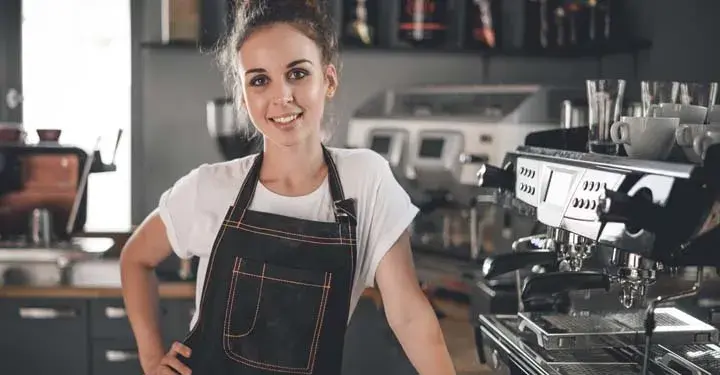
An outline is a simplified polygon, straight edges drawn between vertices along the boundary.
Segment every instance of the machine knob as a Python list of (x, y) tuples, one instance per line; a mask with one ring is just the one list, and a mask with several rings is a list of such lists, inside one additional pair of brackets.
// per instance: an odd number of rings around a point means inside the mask
[(653, 203), (652, 193), (647, 189), (642, 188), (632, 196), (626, 194), (606, 189), (604, 193), (599, 197), (596, 212), (600, 221), (605, 222), (625, 223), (629, 229), (631, 227), (637, 230), (644, 229), (657, 233), (658, 230), (662, 230), (661, 223), (668, 223), (665, 210), (662, 206)]
[(513, 191), (515, 187), (515, 172), (509, 168), (505, 169), (500, 168), (484, 163), (477, 173), (478, 185), (479, 187), (498, 188), (509, 191)]

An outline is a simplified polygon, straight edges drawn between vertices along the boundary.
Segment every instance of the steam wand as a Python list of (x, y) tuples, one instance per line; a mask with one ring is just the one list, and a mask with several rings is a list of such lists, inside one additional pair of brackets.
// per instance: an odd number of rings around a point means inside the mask
[(660, 296), (650, 302), (648, 305), (644, 322), (645, 334), (646, 337), (645, 342), (642, 374), (647, 375), (649, 363), (651, 340), (654, 330), (656, 327), (655, 310), (658, 305), (662, 303), (675, 301), (697, 295), (699, 291), (703, 278), (703, 267), (698, 267), (696, 282), (690, 290), (666, 296)]

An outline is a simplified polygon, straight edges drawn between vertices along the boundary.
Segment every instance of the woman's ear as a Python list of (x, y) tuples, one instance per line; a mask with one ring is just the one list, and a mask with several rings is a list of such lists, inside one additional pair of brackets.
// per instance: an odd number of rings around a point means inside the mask
[(333, 98), (337, 90), (339, 84), (337, 71), (336, 67), (332, 64), (328, 64), (325, 74), (326, 80), (328, 85), (326, 94), (329, 99)]

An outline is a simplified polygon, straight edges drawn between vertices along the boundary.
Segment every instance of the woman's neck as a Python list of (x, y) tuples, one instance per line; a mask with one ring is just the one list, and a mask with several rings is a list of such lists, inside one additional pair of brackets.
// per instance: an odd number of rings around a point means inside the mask
[(288, 147), (276, 145), (266, 140), (264, 144), (263, 162), (260, 172), (260, 180), (265, 187), (278, 194), (292, 196), (309, 194), (321, 184), (327, 173), (327, 168), (324, 162), (323, 150), (320, 142), (304, 142)]

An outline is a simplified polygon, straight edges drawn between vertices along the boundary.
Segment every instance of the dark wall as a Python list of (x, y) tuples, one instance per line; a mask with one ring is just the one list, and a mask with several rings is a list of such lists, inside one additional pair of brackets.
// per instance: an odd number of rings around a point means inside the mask
[[(137, 223), (156, 206), (159, 195), (179, 177), (201, 163), (219, 161), (220, 157), (207, 133), (205, 125), (205, 104), (207, 100), (224, 95), (220, 74), (214, 66), (212, 57), (187, 50), (140, 49), (135, 42), (133, 53), (133, 222)], [(417, 84), (438, 83), (513, 83), (582, 84), (583, 79), (597, 76), (600, 67), (595, 59), (565, 60), (514, 58), (497, 58), (490, 60), (488, 80), (483, 82), (483, 60), (477, 56), (458, 54), (437, 54), (362, 52), (344, 53), (340, 90), (332, 107), (337, 123), (332, 144), (343, 145), (346, 124), (354, 109), (369, 97), (387, 88)], [(720, 0), (627, 0), (637, 7), (645, 5), (635, 26), (654, 43), (652, 50), (640, 53), (638, 60), (639, 79), (705, 80), (719, 77), (716, 69), (720, 55), (710, 42), (716, 26)], [(159, 39), (160, 31), (158, 1), (133, 0), (133, 33), (136, 42)], [(607, 57), (601, 60), (602, 76), (626, 78), (634, 82), (634, 60), (628, 55)]]

